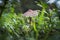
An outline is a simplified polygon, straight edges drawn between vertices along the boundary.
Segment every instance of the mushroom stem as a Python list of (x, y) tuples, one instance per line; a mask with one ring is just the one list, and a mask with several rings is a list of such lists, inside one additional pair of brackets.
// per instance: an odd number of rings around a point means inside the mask
[(29, 22), (31, 25), (32, 20), (31, 16), (30, 18), (29, 16)]

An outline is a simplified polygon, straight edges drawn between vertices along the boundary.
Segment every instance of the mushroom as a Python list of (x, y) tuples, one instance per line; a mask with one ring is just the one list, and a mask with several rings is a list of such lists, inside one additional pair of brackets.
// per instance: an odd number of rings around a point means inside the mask
[(34, 17), (38, 16), (38, 11), (40, 10), (32, 10), (30, 9), (22, 15), (25, 17), (29, 17), (29, 23), (31, 24), (32, 21), (32, 17)]
[(33, 10), (29, 9), (28, 11), (23, 14), (23, 16), (28, 17), (33, 17), (38, 16), (38, 11), (40, 10)]

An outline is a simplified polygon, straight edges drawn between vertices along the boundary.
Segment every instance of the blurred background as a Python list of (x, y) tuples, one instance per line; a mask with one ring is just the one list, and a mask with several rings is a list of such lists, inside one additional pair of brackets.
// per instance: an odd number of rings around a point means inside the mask
[[(0, 40), (60, 40), (60, 0), (0, 0)], [(40, 11), (35, 11), (38, 10)], [(28, 16), (30, 17), (25, 17)]]

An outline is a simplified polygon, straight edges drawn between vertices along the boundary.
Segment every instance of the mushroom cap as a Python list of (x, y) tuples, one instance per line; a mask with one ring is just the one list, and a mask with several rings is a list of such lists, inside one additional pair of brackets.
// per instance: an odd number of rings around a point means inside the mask
[(33, 17), (38, 16), (38, 10), (33, 10), (29, 9), (28, 11), (23, 14), (23, 16), (28, 17)]

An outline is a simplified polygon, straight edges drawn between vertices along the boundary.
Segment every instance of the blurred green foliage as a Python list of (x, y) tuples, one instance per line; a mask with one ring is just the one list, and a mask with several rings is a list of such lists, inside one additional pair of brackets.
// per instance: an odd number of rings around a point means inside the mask
[(29, 21), (29, 17), (24, 17), (22, 13), (20, 12), (16, 14), (14, 6), (15, 7), (14, 5), (16, 4), (11, 5), (13, 4), (7, 4), (6, 7), (7, 7), (4, 11), (1, 18), (0, 19), (0, 40), (60, 40), (60, 21), (57, 15), (56, 9), (51, 10), (50, 8), (47, 13), (46, 8), (49, 6), (44, 6), (48, 4), (43, 3), (39, 4), (43, 7), (42, 11), (40, 11), (38, 16), (34, 17), (32, 17), (32, 20), (30, 24)]

